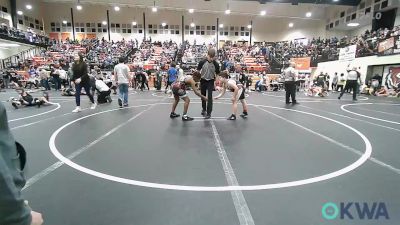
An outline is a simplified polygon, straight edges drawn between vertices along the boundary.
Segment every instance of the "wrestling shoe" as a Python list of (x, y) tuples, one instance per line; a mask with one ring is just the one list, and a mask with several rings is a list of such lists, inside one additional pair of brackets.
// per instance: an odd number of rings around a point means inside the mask
[(247, 112), (243, 112), (240, 116), (241, 117), (244, 119), (246, 119), (248, 117), (248, 113)]
[(236, 120), (236, 116), (233, 114), (226, 120)]
[(193, 118), (192, 118), (186, 115), (182, 116), (182, 121), (192, 121), (195, 119)]
[(173, 118), (180, 117), (180, 115), (175, 113), (171, 113), (170, 116), (170, 118)]

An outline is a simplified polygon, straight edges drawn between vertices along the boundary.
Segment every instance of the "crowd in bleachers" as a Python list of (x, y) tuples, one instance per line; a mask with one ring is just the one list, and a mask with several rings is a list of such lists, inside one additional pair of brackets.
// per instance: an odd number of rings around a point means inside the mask
[(316, 38), (309, 40), (299, 40), (271, 43), (265, 43), (266, 48), (266, 53), (269, 59), (276, 58), (283, 64), (288, 64), (290, 58), (301, 57), (311, 57), (311, 61), (314, 66), (319, 62), (337, 60), (339, 55), (339, 49), (352, 45), (357, 45), (356, 57), (361, 57), (375, 55), (378, 53), (378, 43), (387, 38), (400, 35), (400, 26), (396, 26), (391, 30), (385, 29), (381, 29), (371, 32), (368, 30), (362, 35), (351, 37), (346, 36), (340, 39), (335, 37), (326, 39)]
[(49, 45), (50, 43), (50, 38), (45, 35), (36, 33), (33, 29), (29, 28), (25, 31), (20, 30), (12, 27), (11, 28), (1, 23), (0, 28), (0, 37), (4, 39), (7, 39), (17, 41), (22, 41), (29, 44), (36, 43), (34, 44)]
[[(144, 40), (140, 43), (136, 40), (107, 41), (103, 39), (86, 39), (79, 41), (51, 41), (51, 46), (37, 56), (14, 65), (15, 70), (7, 70), (4, 74), (8, 73), (10, 78), (15, 80), (12, 84), (25, 87), (41, 87), (49, 90), (49, 82), (57, 89), (64, 89), (68, 84), (68, 79), (74, 56), (81, 52), (85, 53), (87, 63), (90, 65), (91, 71), (110, 71), (121, 57), (125, 57), (132, 73), (139, 71), (149, 75), (145, 79), (151, 79), (151, 71), (160, 70), (165, 81), (165, 72), (172, 62), (176, 62), (185, 70), (196, 67), (197, 63), (204, 57), (208, 48), (217, 46), (210, 44), (190, 45), (187, 41), (180, 45), (172, 41), (156, 42), (149, 40)], [(218, 50), (218, 57), (223, 69), (229, 70), (234, 74), (245, 73), (249, 75), (246, 82), (254, 85), (251, 80), (257, 81), (256, 90), (267, 90), (269, 86), (280, 88), (276, 79), (270, 80), (266, 75), (270, 70), (271, 65), (276, 59), (282, 66), (292, 58), (309, 56), (314, 61), (320, 61), (337, 60), (338, 49), (352, 44), (357, 44), (357, 57), (376, 54), (378, 42), (386, 38), (400, 34), (400, 29), (398, 25), (392, 30), (380, 30), (373, 32), (366, 31), (363, 35), (353, 38), (345, 37), (341, 39), (336, 38), (324, 39), (316, 38), (309, 40), (298, 40), (283, 42), (267, 42), (257, 43), (251, 46), (241, 43), (226, 42), (224, 46)]]

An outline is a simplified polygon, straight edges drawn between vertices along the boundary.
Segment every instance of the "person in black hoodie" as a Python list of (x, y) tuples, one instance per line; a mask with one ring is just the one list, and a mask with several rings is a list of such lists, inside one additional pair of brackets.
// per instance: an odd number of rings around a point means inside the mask
[(83, 54), (80, 53), (79, 55), (75, 57), (75, 61), (72, 68), (73, 74), (72, 80), (75, 84), (76, 91), (75, 94), (76, 103), (77, 107), (71, 112), (79, 112), (81, 111), (80, 102), (81, 89), (84, 88), (87, 96), (88, 96), (92, 104), (90, 109), (94, 109), (96, 108), (96, 104), (92, 95), (90, 91), (91, 86), (89, 81), (90, 81), (88, 73), (88, 67), (86, 63), (84, 62), (83, 58)]

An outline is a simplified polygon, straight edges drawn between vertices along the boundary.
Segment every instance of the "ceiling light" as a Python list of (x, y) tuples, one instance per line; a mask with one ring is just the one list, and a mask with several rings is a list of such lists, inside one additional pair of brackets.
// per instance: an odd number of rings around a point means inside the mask
[(250, 29), (252, 28), (252, 25), (248, 24), (250, 25), (247, 25), (247, 28)]
[(166, 23), (164, 21), (161, 25), (163, 26), (161, 27), (165, 27), (166, 25)]
[(63, 24), (67, 24), (67, 21), (65, 20), (62, 21)]
[(360, 25), (359, 23), (348, 23), (347, 26), (352, 27), (356, 27)]
[(189, 13), (193, 13), (194, 11), (194, 9), (189, 9), (189, 11), (188, 9)]
[(102, 21), (103, 26), (104, 25), (107, 25), (107, 21)]
[(31, 8), (32, 10), (32, 5), (28, 5), (30, 4), (26, 5), (26, 8), (30, 10)]
[(195, 23), (192, 22), (190, 25), (191, 27), (195, 27)]
[(306, 15), (306, 17), (311, 17), (312, 15), (312, 13), (311, 12), (307, 12)]
[(156, 7), (152, 7), (152, 12), (157, 12), (157, 8)]
[(338, 2), (340, 0), (333, 0), (333, 2)]
[(82, 10), (82, 6), (80, 5), (78, 5), (76, 6), (77, 10)]
[(115, 11), (120, 11), (120, 7), (116, 6), (114, 8)]
[(231, 13), (230, 9), (226, 9), (228, 10), (225, 10), (225, 14), (230, 14)]
[(224, 26), (224, 24), (219, 24), (219, 28), (223, 28)]
[(23, 12), (21, 11), (17, 11), (18, 16), (19, 15), (23, 15)]
[(137, 24), (136, 20), (135, 22), (134, 20), (132, 23), (133, 26), (136, 26)]
[(261, 17), (262, 16), (266, 15), (266, 11), (264, 10), (260, 12)]
[(293, 23), (289, 23), (289, 27), (293, 27), (295, 25)]

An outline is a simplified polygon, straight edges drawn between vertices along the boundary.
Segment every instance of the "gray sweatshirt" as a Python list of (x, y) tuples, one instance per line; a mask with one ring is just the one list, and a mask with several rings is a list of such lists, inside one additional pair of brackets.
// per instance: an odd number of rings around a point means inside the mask
[(31, 211), (29, 207), (24, 204), (24, 200), (21, 195), (21, 189), (25, 184), (25, 180), (23, 176), (23, 173), (20, 169), (20, 162), (16, 148), (15, 141), (9, 129), (6, 112), (4, 105), (0, 102), (0, 225), (31, 225)]

